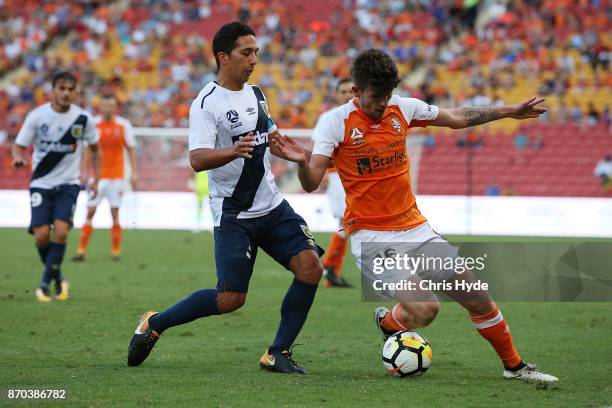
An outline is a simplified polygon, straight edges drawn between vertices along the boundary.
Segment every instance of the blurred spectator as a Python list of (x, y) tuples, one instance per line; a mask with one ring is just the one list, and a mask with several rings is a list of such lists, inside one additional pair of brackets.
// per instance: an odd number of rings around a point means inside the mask
[(501, 194), (501, 190), (499, 186), (494, 182), (492, 184), (488, 185), (485, 189), (485, 196), (500, 196)]
[(472, 129), (469, 129), (462, 134), (458, 139), (456, 143), (457, 146), (460, 147), (479, 148), (482, 143), (482, 138), (477, 132)]
[(593, 173), (595, 177), (600, 178), (601, 185), (603, 190), (606, 191), (610, 190), (612, 187), (612, 155), (607, 155), (597, 163)]
[(587, 123), (592, 126), (594, 126), (598, 124), (600, 116), (599, 112), (597, 110), (591, 100), (588, 104), (587, 117)]
[(542, 136), (538, 134), (533, 141), (531, 145), (532, 149), (537, 151), (538, 150), (542, 149), (544, 146), (544, 140)]
[(521, 150), (528, 146), (529, 144), (529, 139), (527, 135), (523, 133), (519, 133), (514, 137), (514, 141), (513, 143), (515, 148)]
[(427, 150), (432, 151), (434, 150), (435, 146), (435, 138), (431, 135), (426, 135), (423, 141), (423, 145)]

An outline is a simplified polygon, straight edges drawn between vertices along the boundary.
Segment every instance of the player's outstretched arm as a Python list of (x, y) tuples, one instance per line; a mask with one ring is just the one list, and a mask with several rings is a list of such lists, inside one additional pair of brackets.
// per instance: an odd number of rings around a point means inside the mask
[(26, 150), (27, 148), (16, 143), (13, 144), (12, 153), (12, 163), (13, 167), (18, 168), (24, 167), (27, 163), (27, 161), (25, 157)]
[(544, 98), (535, 97), (535, 96), (518, 104), (493, 107), (467, 107), (451, 109), (444, 109), (440, 108), (437, 118), (431, 122), (431, 126), (446, 127), (454, 129), (459, 129), (483, 124), (489, 122), (506, 118), (511, 118), (520, 120), (525, 119), (535, 118), (547, 111), (546, 108), (539, 104), (544, 103)]
[(241, 138), (231, 147), (219, 149), (207, 148), (200, 148), (190, 151), (190, 163), (193, 169), (197, 172), (204, 171), (221, 167), (237, 158), (251, 159), (255, 143), (254, 135), (251, 131), (247, 136)]
[(329, 157), (319, 154), (315, 154), (310, 157), (306, 150), (295, 140), (285, 136), (273, 138), (272, 142), (282, 155), (288, 160), (296, 162), (299, 166), (298, 171), (298, 177), (303, 188), (307, 192), (311, 192), (317, 189), (323, 178), (327, 169), (330, 165), (331, 161)]

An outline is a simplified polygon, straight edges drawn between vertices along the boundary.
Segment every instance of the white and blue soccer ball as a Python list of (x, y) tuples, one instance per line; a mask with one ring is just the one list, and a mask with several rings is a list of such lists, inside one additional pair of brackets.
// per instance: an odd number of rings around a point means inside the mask
[(406, 331), (396, 333), (387, 339), (382, 350), (382, 355), (383, 365), (389, 374), (400, 377), (416, 376), (421, 375), (427, 371), (431, 364), (432, 360), (432, 348), (428, 340), (418, 333), (410, 331)]

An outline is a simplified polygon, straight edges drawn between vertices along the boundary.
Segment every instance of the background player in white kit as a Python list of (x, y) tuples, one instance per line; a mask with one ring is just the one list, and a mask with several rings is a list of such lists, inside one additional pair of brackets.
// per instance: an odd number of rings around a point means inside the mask
[(30, 144), (34, 145), (32, 164), (32, 175), (30, 189), (31, 211), (32, 215), (29, 230), (35, 237), (35, 243), (41, 260), (45, 266), (43, 276), (36, 294), (39, 301), (48, 303), (51, 299), (48, 285), (53, 281), (56, 285), (56, 300), (68, 300), (68, 284), (61, 272), (61, 266), (65, 252), (68, 233), (71, 227), (76, 203), (80, 188), (80, 165), (83, 141), (88, 142), (94, 168), (94, 182), (91, 187), (91, 194), (95, 197), (100, 174), (98, 144), (98, 136), (91, 115), (73, 103), (77, 95), (76, 87), (78, 79), (68, 72), (62, 71), (52, 75), (52, 101), (36, 108), (28, 114), (17, 137), (12, 151), (14, 167), (22, 167), (26, 164), (25, 151)]
[(160, 313), (148, 312), (143, 315), (130, 342), (128, 352), (128, 366), (138, 366), (145, 360), (162, 332), (171, 327), (187, 323), (199, 318), (233, 312), (245, 303), (250, 279), (259, 247), (295, 275), (282, 303), (280, 324), (275, 339), (260, 359), (260, 368), (275, 372), (307, 374), (305, 370), (292, 359), (291, 346), (301, 330), (313, 301), (323, 271), (319, 256), (323, 251), (317, 245), (306, 223), (283, 198), (274, 181), (270, 163), (270, 153), (286, 158), (267, 141), (281, 137), (268, 111), (265, 97), (257, 86), (246, 84), (257, 63), (258, 47), (253, 30), (243, 23), (235, 22), (222, 26), (213, 38), (213, 51), (218, 67), (217, 79), (207, 84), (191, 105), (189, 124), (190, 162), (195, 171), (209, 171), (209, 186), (214, 224), (215, 253), (217, 281), (216, 288), (201, 289)]
[[(125, 189), (125, 165), (124, 155), (126, 151), (130, 165), (130, 180), (132, 189), (136, 189), (137, 179), (136, 141), (131, 123), (126, 119), (117, 115), (117, 101), (114, 93), (106, 93), (101, 96), (100, 115), (94, 118), (100, 138), (99, 144), (102, 153), (101, 158), (101, 178), (99, 183), (97, 196), (89, 198), (87, 205), (88, 209), (85, 222), (81, 230), (80, 241), (73, 261), (84, 261), (87, 248), (93, 229), (92, 221), (98, 207), (104, 197), (108, 200), (113, 224), (111, 228), (111, 258), (116, 261), (120, 260), (121, 250), (121, 238), (122, 232), (119, 217), (119, 210)], [(85, 151), (83, 163), (86, 168), (90, 157)]]
[[(326, 250), (326, 254), (323, 260), (324, 275), (327, 287), (352, 287), (341, 275), (341, 271), (347, 247), (347, 241), (343, 228), (332, 234), (332, 237)], [(326, 194), (329, 201), (332, 214), (338, 221), (339, 229), (342, 224), (346, 205), (346, 195), (336, 169), (333, 167), (326, 172), (327, 182)], [(344, 104), (353, 98), (353, 81), (351, 77), (346, 77), (339, 80), (336, 86), (333, 98), (335, 107), (323, 113), (318, 119), (313, 132), (315, 135), (324, 122), (326, 117), (339, 106)]]

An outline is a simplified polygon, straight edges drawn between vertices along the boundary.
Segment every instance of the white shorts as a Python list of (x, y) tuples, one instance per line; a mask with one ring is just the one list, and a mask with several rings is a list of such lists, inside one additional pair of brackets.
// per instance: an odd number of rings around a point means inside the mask
[(119, 208), (121, 204), (123, 194), (125, 190), (125, 181), (122, 179), (101, 179), (98, 184), (98, 193), (94, 199), (89, 198), (87, 202), (87, 207), (97, 207), (101, 202), (103, 198), (107, 198), (108, 201), (111, 208)]
[[(351, 235), (351, 251), (362, 274), (362, 284), (372, 288), (375, 281), (381, 281), (394, 283), (414, 278), (436, 282), (441, 282), (449, 279), (455, 275), (455, 270), (441, 267), (433, 261), (428, 264), (423, 263), (427, 267), (408, 269), (391, 267), (387, 269), (375, 271), (373, 266), (375, 258), (394, 258), (398, 255), (402, 256), (405, 254), (416, 259), (420, 257), (434, 259), (458, 258), (458, 249), (449, 244), (447, 240), (435, 232), (427, 222), (417, 227), (409, 230), (390, 231), (359, 230)], [(394, 299), (395, 289), (384, 288), (376, 291), (376, 295)], [(376, 286), (381, 287), (380, 283)]]
[(346, 205), (346, 195), (343, 187), (341, 181), (337, 172), (328, 172), (328, 185), (326, 193), (330, 204), (332, 215), (336, 218), (343, 219)]

